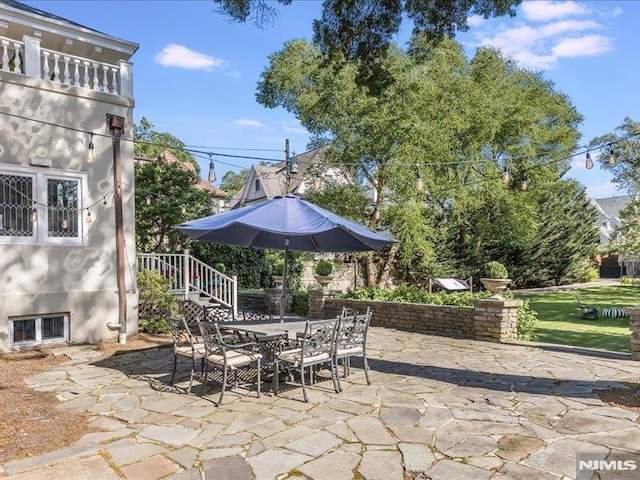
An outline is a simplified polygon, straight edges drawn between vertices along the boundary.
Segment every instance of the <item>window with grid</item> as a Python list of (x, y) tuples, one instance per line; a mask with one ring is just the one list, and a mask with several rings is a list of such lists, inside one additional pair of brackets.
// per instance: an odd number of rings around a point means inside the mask
[(67, 342), (69, 329), (68, 322), (69, 315), (65, 314), (52, 314), (32, 317), (14, 318), (10, 319), (10, 343), (12, 347), (30, 346), (36, 344), (44, 343)]
[(25, 175), (0, 174), (0, 235), (4, 236), (19, 237), (32, 237), (34, 234), (34, 225), (30, 220), (33, 204), (33, 177)]
[(77, 244), (82, 241), (81, 196), (83, 182), (86, 178), (86, 174), (50, 169), (44, 170), (21, 166), (0, 164), (0, 242), (43, 243), (66, 243)]

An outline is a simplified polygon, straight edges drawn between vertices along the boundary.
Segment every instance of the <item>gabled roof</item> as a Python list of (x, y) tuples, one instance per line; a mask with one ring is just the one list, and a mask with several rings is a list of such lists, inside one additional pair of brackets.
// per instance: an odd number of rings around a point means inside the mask
[[(292, 157), (298, 168), (297, 173), (290, 175), (289, 186), (287, 190), (287, 174), (285, 161), (272, 165), (256, 165), (252, 166), (243, 187), (233, 198), (230, 202), (230, 209), (242, 205), (255, 203), (291, 193), (298, 193), (304, 185), (304, 180), (308, 180), (313, 166), (323, 162), (325, 147), (320, 147), (296, 156)], [(260, 181), (261, 189), (261, 195), (252, 197), (251, 193), (256, 180)]]
[[(134, 162), (150, 163), (154, 163), (159, 160), (165, 163), (176, 164), (180, 169), (196, 173), (196, 168), (194, 164), (190, 162), (186, 162), (182, 161), (176, 157), (169, 151), (165, 149), (159, 156), (157, 160), (156, 159), (134, 156)], [(226, 198), (228, 194), (201, 177), (198, 178), (197, 188), (201, 190), (208, 190), (215, 198)]]
[(629, 195), (616, 196), (597, 199), (590, 199), (598, 213), (597, 225), (600, 230), (600, 243), (605, 244), (609, 242), (613, 233), (616, 228), (620, 227), (621, 223), (620, 218), (620, 213), (631, 201), (633, 197)]

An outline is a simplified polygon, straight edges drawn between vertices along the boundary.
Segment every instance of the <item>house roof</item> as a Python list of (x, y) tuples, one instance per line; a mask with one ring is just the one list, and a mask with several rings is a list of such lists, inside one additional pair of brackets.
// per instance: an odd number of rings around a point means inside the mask
[[(311, 174), (312, 166), (322, 162), (324, 155), (325, 147), (320, 147), (291, 158), (297, 165), (298, 169), (297, 173), (291, 175), (288, 190), (287, 183), (286, 160), (273, 165), (263, 165), (257, 164), (252, 166), (243, 187), (233, 198), (230, 203), (230, 208), (234, 208), (238, 206), (251, 203), (255, 203), (290, 193), (297, 193)], [(249, 200), (249, 195), (254, 179), (260, 181), (264, 195)]]
[(633, 197), (629, 195), (616, 196), (590, 200), (596, 209), (598, 213), (597, 225), (600, 230), (600, 244), (607, 244), (611, 239), (614, 230), (621, 225), (620, 217), (620, 213), (631, 201)]
[(0, 34), (10, 38), (21, 38), (25, 35), (33, 37), (35, 31), (40, 38), (42, 47), (57, 50), (61, 48), (60, 42), (64, 43), (64, 52), (110, 63), (116, 63), (120, 60), (129, 60), (139, 47), (137, 43), (121, 39), (104, 33), (50, 13), (13, 0), (0, 0), (0, 7), (3, 22), (0, 22)]
[[(175, 156), (170, 151), (166, 150), (159, 155), (158, 160), (162, 161), (166, 163), (175, 164), (182, 170), (189, 171), (196, 173), (196, 168), (194, 163), (182, 161)], [(215, 198), (226, 198), (228, 194), (208, 181), (198, 176), (198, 182), (196, 185), (198, 189), (209, 191)], [(156, 159), (137, 156), (133, 158), (135, 162), (149, 163), (156, 162)]]

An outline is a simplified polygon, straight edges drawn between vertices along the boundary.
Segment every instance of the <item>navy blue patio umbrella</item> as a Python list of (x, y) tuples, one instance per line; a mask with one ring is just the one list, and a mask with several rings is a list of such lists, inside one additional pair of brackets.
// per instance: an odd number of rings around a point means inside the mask
[(251, 206), (186, 222), (173, 227), (189, 235), (191, 239), (234, 246), (284, 250), (283, 288), (280, 305), (280, 318), (284, 316), (284, 303), (287, 281), (287, 260), (289, 251), (328, 252), (353, 252), (378, 250), (397, 242), (392, 238), (373, 231), (363, 225), (346, 219), (336, 214), (293, 195), (280, 196)]

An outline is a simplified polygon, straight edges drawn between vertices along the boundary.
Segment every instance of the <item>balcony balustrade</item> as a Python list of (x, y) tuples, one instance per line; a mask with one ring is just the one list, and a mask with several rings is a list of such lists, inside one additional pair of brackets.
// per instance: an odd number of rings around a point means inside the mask
[(1, 53), (0, 62), (0, 70), (30, 77), (36, 77), (62, 85), (74, 86), (79, 88), (132, 98), (132, 63), (125, 61), (121, 61), (116, 65), (73, 55), (49, 49), (41, 48), (39, 39), (26, 36), (20, 41), (0, 36)]

